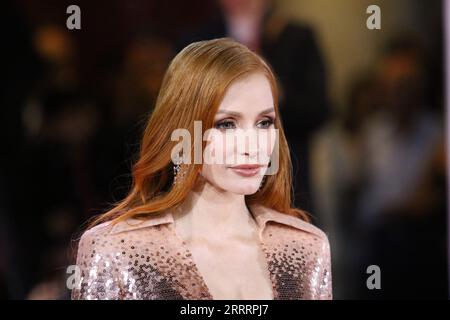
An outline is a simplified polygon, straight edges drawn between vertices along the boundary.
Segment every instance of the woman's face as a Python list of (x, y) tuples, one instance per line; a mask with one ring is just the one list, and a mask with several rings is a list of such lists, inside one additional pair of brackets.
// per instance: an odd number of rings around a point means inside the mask
[(265, 172), (275, 145), (277, 130), (274, 126), (275, 114), (273, 97), (269, 81), (262, 73), (254, 73), (235, 81), (228, 89), (219, 107), (214, 120), (214, 127), (205, 134), (207, 142), (203, 155), (203, 164), (201, 174), (206, 181), (223, 190), (238, 194), (247, 195), (257, 192)]

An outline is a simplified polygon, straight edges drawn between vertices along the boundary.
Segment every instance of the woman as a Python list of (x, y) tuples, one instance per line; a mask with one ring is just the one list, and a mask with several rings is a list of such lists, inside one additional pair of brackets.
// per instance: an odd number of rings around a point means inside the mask
[[(133, 184), (128, 196), (94, 222), (94, 226), (84, 233), (80, 240), (77, 261), (81, 277), (72, 294), (73, 299), (332, 299), (329, 241), (325, 234), (310, 223), (306, 212), (291, 207), (291, 178), (289, 154), (279, 115), (276, 79), (267, 63), (248, 48), (228, 38), (193, 43), (182, 50), (172, 61), (165, 75), (155, 107), (144, 133), (139, 157), (132, 170)], [(189, 139), (176, 143), (180, 134), (194, 138), (194, 145)], [(199, 122), (207, 130), (202, 139), (198, 131)]]

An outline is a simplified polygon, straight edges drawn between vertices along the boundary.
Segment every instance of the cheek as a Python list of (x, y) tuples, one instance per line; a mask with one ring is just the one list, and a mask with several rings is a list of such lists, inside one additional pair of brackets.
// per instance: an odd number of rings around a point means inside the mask
[[(226, 166), (228, 166), (236, 163), (239, 153), (236, 143), (237, 139), (231, 138), (225, 134), (220, 133), (216, 133), (208, 139), (204, 153), (204, 157), (201, 175), (210, 183), (221, 189), (240, 194), (253, 194), (259, 187), (263, 175), (258, 175), (251, 178), (245, 178), (238, 175)], [(270, 160), (276, 140), (276, 130), (260, 130), (257, 140), (258, 158), (258, 163), (267, 164)]]
[(203, 153), (203, 164), (202, 168), (201, 173), (208, 181), (217, 185), (221, 181), (224, 179), (226, 172), (226, 167), (225, 162), (228, 152), (229, 152), (223, 142), (223, 138), (221, 134), (215, 133), (217, 134), (210, 135), (208, 138), (205, 149)]
[(275, 129), (271, 129), (266, 131), (262, 131), (258, 136), (258, 148), (259, 152), (258, 153), (262, 164), (263, 163), (268, 163), (273, 152), (274, 152), (274, 148), (276, 144), (277, 134), (277, 130)]
[(236, 159), (237, 149), (234, 136), (230, 134), (225, 134), (217, 132), (208, 137), (208, 141), (206, 147), (204, 151), (204, 163), (210, 165), (231, 165), (236, 163)]

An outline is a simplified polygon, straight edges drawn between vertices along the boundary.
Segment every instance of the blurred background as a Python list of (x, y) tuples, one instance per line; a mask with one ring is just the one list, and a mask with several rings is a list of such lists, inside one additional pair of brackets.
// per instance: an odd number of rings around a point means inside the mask
[[(130, 184), (130, 168), (135, 158), (143, 126), (152, 110), (163, 75), (171, 59), (185, 46), (194, 41), (230, 36), (267, 58), (278, 76), (281, 90), (280, 111), (291, 149), (295, 187), (295, 205), (310, 212), (314, 223), (325, 230), (330, 239), (333, 265), (334, 299), (449, 299), (447, 182), (445, 124), (443, 1), (437, 0), (189, 0), (72, 1), (58, 0), (4, 0), (0, 22), (1, 44), (0, 127), (3, 144), (0, 162), (0, 299), (70, 299), (66, 286), (66, 267), (74, 262), (77, 238), (90, 217), (100, 213), (125, 195)], [(66, 8), (74, 3), (81, 8), (81, 30), (68, 30)], [(377, 4), (381, 10), (381, 30), (369, 30), (366, 25), (368, 5)], [(381, 290), (368, 290), (366, 283), (369, 265), (378, 265), (381, 271)]]

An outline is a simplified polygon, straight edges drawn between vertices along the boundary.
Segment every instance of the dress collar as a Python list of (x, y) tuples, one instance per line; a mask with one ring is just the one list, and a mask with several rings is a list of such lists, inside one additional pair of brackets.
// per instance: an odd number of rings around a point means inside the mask
[[(260, 240), (264, 230), (268, 222), (271, 221), (308, 232), (320, 237), (326, 237), (322, 230), (307, 222), (301, 219), (275, 210), (259, 204), (254, 204), (249, 206), (249, 209), (255, 220), (259, 229)], [(109, 233), (112, 234), (150, 227), (163, 224), (174, 223), (174, 219), (172, 211), (168, 210), (161, 213), (153, 214), (144, 220), (140, 219), (132, 218), (119, 222), (111, 226)]]

